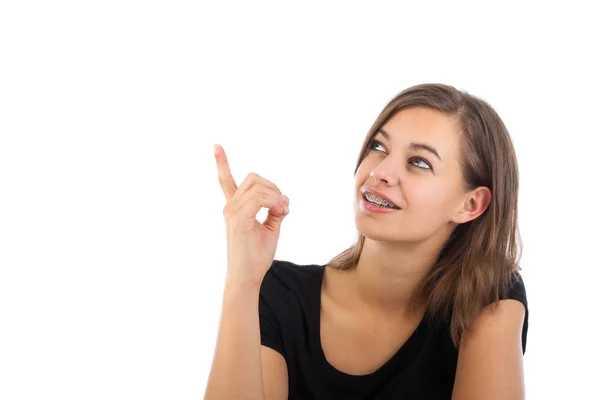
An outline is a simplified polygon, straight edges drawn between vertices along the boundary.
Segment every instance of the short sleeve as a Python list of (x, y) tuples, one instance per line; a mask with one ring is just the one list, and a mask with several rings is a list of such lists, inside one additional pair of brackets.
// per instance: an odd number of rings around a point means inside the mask
[(285, 357), (282, 340), (281, 325), (277, 318), (272, 304), (276, 297), (276, 287), (273, 286), (278, 282), (273, 276), (273, 269), (276, 268), (273, 264), (266, 274), (261, 285), (259, 297), (259, 322), (260, 328), (261, 344), (277, 351)]
[(505, 299), (514, 299), (520, 301), (525, 307), (525, 315), (522, 332), (522, 346), (523, 354), (525, 354), (527, 337), (528, 327), (528, 313), (529, 315), (527, 297), (524, 282), (522, 276), (517, 272), (513, 281), (509, 289), (508, 295)]

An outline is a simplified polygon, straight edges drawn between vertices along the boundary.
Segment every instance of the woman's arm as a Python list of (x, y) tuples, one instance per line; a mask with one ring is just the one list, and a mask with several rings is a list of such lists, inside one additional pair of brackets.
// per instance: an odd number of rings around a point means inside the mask
[(204, 398), (205, 400), (248, 399), (265, 400), (261, 361), (261, 344), (259, 322), (258, 305), (260, 286), (250, 285), (226, 285), (223, 297), (223, 305), (216, 348)]

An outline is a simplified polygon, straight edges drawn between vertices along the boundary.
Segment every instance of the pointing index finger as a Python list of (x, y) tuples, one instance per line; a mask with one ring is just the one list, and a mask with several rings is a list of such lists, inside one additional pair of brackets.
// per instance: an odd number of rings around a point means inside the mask
[(226, 154), (221, 145), (215, 144), (214, 146), (215, 152), (215, 156), (217, 165), (218, 175), (219, 182), (223, 191), (228, 202), (234, 195), (238, 188), (233, 177), (231, 173)]

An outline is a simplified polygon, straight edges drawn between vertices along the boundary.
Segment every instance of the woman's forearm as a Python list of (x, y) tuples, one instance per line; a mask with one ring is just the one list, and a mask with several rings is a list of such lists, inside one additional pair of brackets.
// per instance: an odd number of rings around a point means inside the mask
[(255, 285), (227, 284), (225, 288), (216, 347), (204, 399), (206, 400), (247, 399), (263, 400), (264, 396), (261, 361), (261, 346), (258, 307), (259, 292), (260, 288)]

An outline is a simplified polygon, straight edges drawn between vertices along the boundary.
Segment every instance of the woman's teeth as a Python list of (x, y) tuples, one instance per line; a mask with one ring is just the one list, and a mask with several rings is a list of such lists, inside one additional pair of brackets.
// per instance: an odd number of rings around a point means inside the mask
[(365, 196), (365, 197), (368, 202), (381, 207), (390, 208), (398, 208), (398, 207), (380, 198), (369, 193), (368, 192)]

